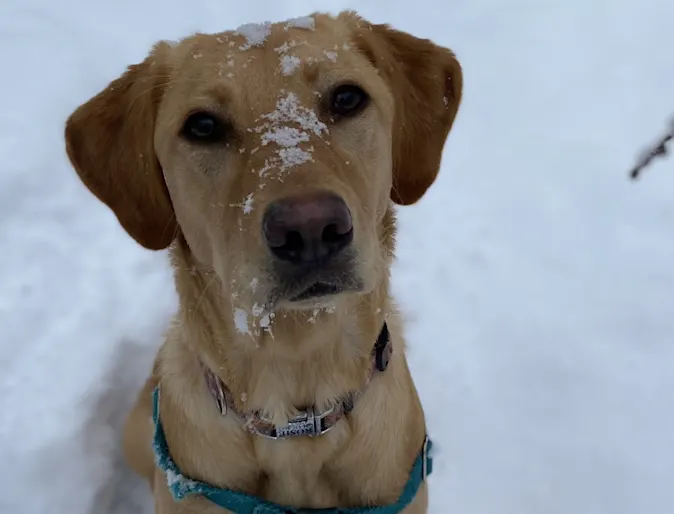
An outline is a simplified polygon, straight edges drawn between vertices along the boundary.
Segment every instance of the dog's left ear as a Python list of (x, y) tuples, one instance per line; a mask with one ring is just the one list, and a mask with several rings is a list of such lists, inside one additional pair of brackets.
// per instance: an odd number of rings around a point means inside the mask
[(439, 170), (444, 144), (455, 119), (461, 101), (463, 80), (461, 67), (453, 52), (426, 39), (421, 39), (381, 24), (371, 24), (352, 13), (347, 12), (342, 14), (355, 29), (355, 43), (368, 57), (388, 83), (394, 97), (395, 107), (393, 141), (393, 181), (391, 197), (396, 204), (407, 205), (417, 202), (434, 182)]
[(155, 120), (168, 77), (161, 56), (170, 48), (165, 42), (156, 45), (149, 56), (142, 62), (131, 66), (107, 87), (74, 111), (67, 120), (65, 128), (66, 152), (78, 176), (93, 194), (113, 211), (122, 226), (136, 241), (147, 249), (160, 250), (170, 245), (177, 231), (177, 226), (171, 201), (154, 148), (154, 134)]

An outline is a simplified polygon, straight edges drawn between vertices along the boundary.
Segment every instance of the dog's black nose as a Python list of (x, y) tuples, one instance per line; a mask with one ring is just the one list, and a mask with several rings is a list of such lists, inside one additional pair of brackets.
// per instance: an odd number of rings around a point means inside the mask
[(353, 228), (350, 210), (342, 198), (330, 193), (315, 193), (310, 195), (287, 198), (275, 202), (268, 207), (263, 220), (263, 231), (268, 247), (277, 258), (295, 264), (306, 264), (324, 260), (340, 251), (353, 241)]

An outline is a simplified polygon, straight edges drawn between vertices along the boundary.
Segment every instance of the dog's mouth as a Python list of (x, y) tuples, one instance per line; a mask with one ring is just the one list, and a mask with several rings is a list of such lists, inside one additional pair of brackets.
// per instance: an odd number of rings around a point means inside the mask
[(358, 273), (353, 258), (344, 258), (340, 261), (333, 262), (327, 265), (301, 269), (277, 267), (271, 274), (275, 283), (270, 295), (268, 303), (276, 307), (283, 306), (293, 310), (297, 309), (302, 310), (333, 303), (336, 296), (346, 293), (357, 293), (363, 290), (364, 284)]
[(294, 302), (300, 302), (338, 294), (343, 291), (343, 288), (337, 285), (320, 282), (316, 282), (305, 289), (298, 294), (289, 297), (287, 301)]

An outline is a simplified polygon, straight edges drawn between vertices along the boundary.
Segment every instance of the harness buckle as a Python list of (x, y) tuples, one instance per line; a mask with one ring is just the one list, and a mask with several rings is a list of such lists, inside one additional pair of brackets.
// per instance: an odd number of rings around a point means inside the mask
[(424, 440), (422, 451), (422, 480), (426, 480), (428, 473), (428, 463), (429, 455), (428, 457), (429, 443), (429, 439), (427, 435)]

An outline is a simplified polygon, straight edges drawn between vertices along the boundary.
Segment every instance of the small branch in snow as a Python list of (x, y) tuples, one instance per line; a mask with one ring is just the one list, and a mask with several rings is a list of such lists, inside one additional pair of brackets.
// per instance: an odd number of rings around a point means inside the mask
[(650, 165), (651, 161), (657, 157), (662, 157), (666, 156), (668, 150), (667, 145), (674, 137), (674, 118), (673, 116), (670, 122), (669, 132), (667, 133), (658, 141), (656, 145), (644, 152), (637, 164), (630, 172), (630, 178), (634, 180), (637, 179), (640, 174), (646, 167)]

